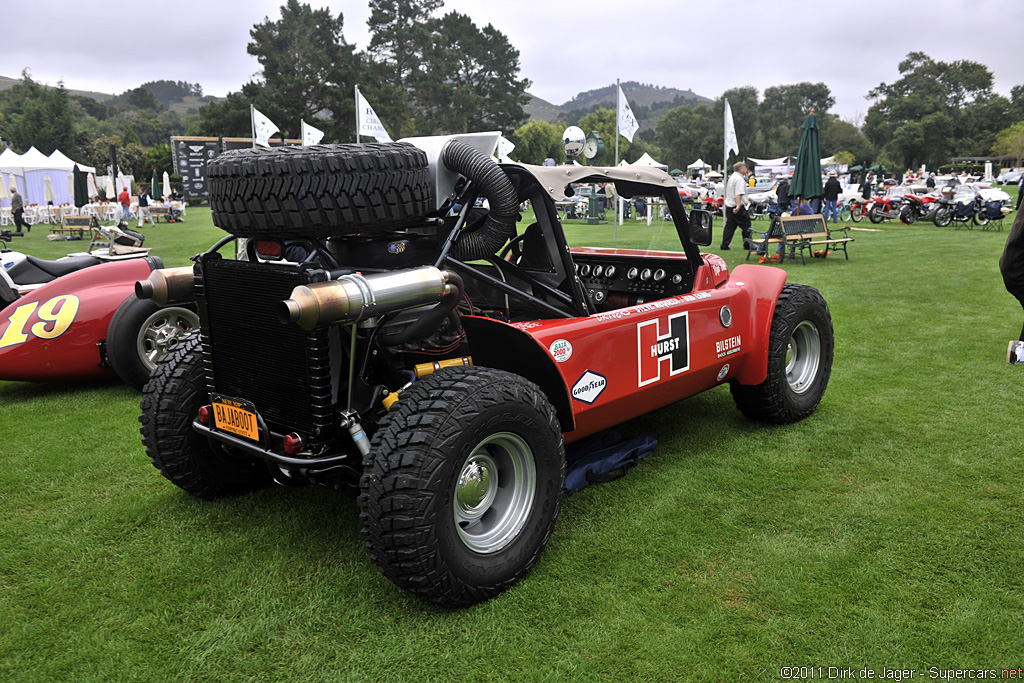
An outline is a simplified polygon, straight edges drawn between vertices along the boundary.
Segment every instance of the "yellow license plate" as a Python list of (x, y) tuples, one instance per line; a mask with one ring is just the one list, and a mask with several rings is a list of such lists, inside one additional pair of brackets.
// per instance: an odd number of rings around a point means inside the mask
[(249, 403), (218, 396), (213, 398), (212, 403), (214, 418), (214, 424), (216, 428), (254, 441), (259, 441), (257, 417), (254, 411), (254, 406)]

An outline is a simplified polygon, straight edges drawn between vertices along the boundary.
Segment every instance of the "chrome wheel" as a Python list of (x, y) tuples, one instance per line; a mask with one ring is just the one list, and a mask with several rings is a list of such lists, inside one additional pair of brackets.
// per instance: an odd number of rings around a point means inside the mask
[(785, 375), (790, 388), (795, 393), (800, 394), (807, 390), (813, 383), (818, 373), (821, 354), (821, 342), (818, 328), (811, 322), (805, 319), (794, 330), (788, 344), (785, 362)]
[(148, 317), (139, 330), (136, 347), (139, 357), (145, 367), (151, 372), (159, 361), (179, 338), (199, 327), (199, 319), (197, 314), (185, 308), (177, 307), (169, 307), (158, 310)]
[(474, 448), (461, 467), (453, 498), (453, 513), (459, 537), (469, 549), (482, 554), (494, 553), (505, 547), (518, 536), (531, 512), (537, 488), (536, 466), (532, 450), (523, 438), (510, 432), (501, 432), (490, 436), (482, 441)]

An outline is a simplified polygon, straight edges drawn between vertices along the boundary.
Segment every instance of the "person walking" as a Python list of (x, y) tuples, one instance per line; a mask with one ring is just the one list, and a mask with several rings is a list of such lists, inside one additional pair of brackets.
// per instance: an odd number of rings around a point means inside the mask
[(155, 222), (152, 217), (149, 208), (149, 198), (148, 194), (144, 188), (140, 188), (138, 198), (138, 228), (141, 229), (146, 219), (155, 227)]
[(121, 220), (125, 222), (131, 219), (131, 214), (130, 207), (131, 199), (127, 187), (123, 187), (122, 191), (118, 196), (118, 200), (122, 208)]
[(17, 190), (17, 186), (12, 184), (11, 189), (11, 206), (13, 219), (18, 233), (22, 233), (22, 227), (27, 232), (31, 232), (31, 225), (25, 222), (24, 217), (24, 208), (23, 199)]
[(823, 189), (824, 207), (824, 220), (827, 225), (830, 214), (833, 216), (835, 225), (839, 223), (839, 214), (837, 206), (838, 198), (842, 190), (841, 186), (834, 171), (831, 171)]
[(734, 166), (734, 173), (729, 177), (725, 190), (724, 206), (725, 224), (723, 230), (722, 250), (729, 250), (731, 241), (737, 226), (741, 228), (744, 247), (749, 250), (751, 246), (750, 240), (751, 234), (751, 222), (747, 208), (749, 201), (746, 178), (748, 171), (744, 162), (737, 162)]

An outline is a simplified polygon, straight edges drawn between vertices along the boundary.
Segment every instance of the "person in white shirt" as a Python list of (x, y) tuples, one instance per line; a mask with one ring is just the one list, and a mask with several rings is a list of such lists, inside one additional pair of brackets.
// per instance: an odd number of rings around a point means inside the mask
[(748, 251), (752, 245), (750, 241), (751, 235), (751, 222), (747, 207), (749, 205), (748, 186), (746, 179), (748, 170), (744, 162), (737, 162), (734, 166), (734, 172), (729, 178), (725, 189), (724, 206), (725, 224), (723, 230), (722, 250), (730, 250), (729, 246), (737, 226), (741, 228), (744, 246)]

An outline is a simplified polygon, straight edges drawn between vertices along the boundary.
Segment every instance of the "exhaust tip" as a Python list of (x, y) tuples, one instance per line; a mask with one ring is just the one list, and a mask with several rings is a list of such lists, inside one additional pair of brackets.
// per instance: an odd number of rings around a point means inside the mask
[(142, 299), (152, 299), (155, 293), (155, 288), (152, 282), (148, 280), (143, 280), (135, 282), (135, 293), (137, 298)]
[(299, 322), (301, 315), (301, 307), (298, 302), (290, 298), (280, 302), (277, 307), (278, 318), (281, 322), (286, 324)]

